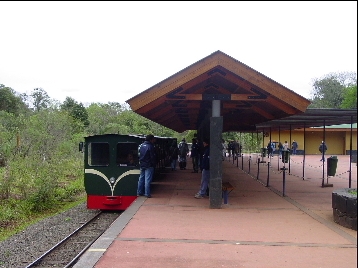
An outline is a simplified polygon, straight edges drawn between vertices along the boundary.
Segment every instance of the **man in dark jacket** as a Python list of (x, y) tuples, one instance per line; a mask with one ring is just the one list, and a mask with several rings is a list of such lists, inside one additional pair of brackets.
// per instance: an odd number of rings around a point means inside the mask
[(186, 142), (185, 138), (183, 138), (181, 142), (178, 144), (179, 154), (179, 166), (181, 170), (185, 170), (186, 168), (186, 159), (187, 155), (189, 152), (189, 148), (187, 143)]
[(202, 172), (201, 183), (200, 189), (199, 191), (194, 197), (198, 199), (203, 198), (205, 195), (209, 184), (210, 176), (210, 146), (209, 148), (210, 143), (208, 139), (204, 139), (203, 142), (204, 149), (204, 153), (202, 159), (200, 167)]
[(297, 154), (298, 143), (294, 140), (293, 139), (292, 146), (292, 154), (295, 155)]
[(155, 137), (152, 135), (147, 135), (144, 143), (141, 144), (139, 148), (139, 157), (140, 171), (140, 175), (138, 181), (137, 196), (142, 196), (144, 195), (149, 198), (151, 197), (150, 186), (152, 179), (156, 162), (155, 148), (154, 147)]
[(174, 140), (170, 148), (169, 149), (170, 158), (171, 164), (171, 170), (174, 171), (176, 170), (176, 164), (178, 159), (179, 151), (176, 140)]
[(326, 150), (327, 152), (327, 147), (324, 141), (323, 140), (319, 147), (319, 150), (322, 155), (322, 157), (320, 161), (325, 161), (325, 156), (324, 158), (325, 154)]

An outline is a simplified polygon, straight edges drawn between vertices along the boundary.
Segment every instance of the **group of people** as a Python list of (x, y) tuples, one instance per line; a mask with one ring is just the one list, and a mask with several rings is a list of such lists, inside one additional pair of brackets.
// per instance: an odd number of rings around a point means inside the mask
[(189, 147), (184, 138), (183, 138), (181, 142), (178, 145), (176, 141), (173, 141), (173, 142), (169, 150), (171, 165), (171, 170), (174, 171), (176, 170), (177, 162), (179, 158), (179, 168), (182, 170), (186, 169), (186, 158), (189, 152)]
[[(291, 149), (290, 150), (289, 145), (287, 141), (286, 140), (283, 144), (280, 142), (278, 142), (279, 155), (281, 159), (281, 157), (284, 151), (291, 151), (292, 149), (292, 155), (296, 155), (297, 154), (298, 144), (294, 139), (291, 145)], [(327, 146), (325, 142), (323, 141), (322, 141), (318, 148), (320, 153), (322, 154), (321, 160), (319, 161), (325, 161), (325, 156), (324, 158), (325, 153), (327, 150)], [(267, 145), (267, 147), (268, 154), (271, 158), (276, 149), (276, 145), (274, 141), (270, 141)]]
[[(229, 155), (229, 157), (233, 156), (236, 161), (236, 157), (241, 154), (242, 147), (240, 143), (238, 141), (232, 140), (228, 142), (227, 147), (227, 151)], [(225, 143), (223, 139), (223, 150), (225, 151)], [(226, 151), (225, 153), (224, 151), (224, 156), (226, 155)]]
[[(296, 155), (297, 154), (298, 144), (294, 139), (291, 145), (291, 150), (287, 141), (283, 142), (285, 143), (278, 142), (279, 157), (281, 158), (283, 152), (292, 150), (292, 155)], [(276, 143), (273, 141), (269, 141), (266, 148), (269, 156), (272, 157), (276, 149)]]
[[(137, 196), (146, 196), (147, 198), (151, 198), (151, 192), (150, 185), (152, 181), (154, 170), (156, 164), (155, 147), (154, 149), (155, 137), (152, 135), (147, 135), (145, 141), (139, 147), (138, 151), (139, 155), (140, 173), (138, 181)], [(200, 168), (202, 174), (201, 179), (201, 184), (199, 192), (195, 194), (195, 198), (203, 198), (207, 192), (210, 174), (209, 161), (210, 150), (209, 145), (210, 143), (208, 139), (203, 139), (202, 145), (195, 137), (192, 141), (191, 152), (190, 156), (192, 159), (193, 169), (192, 173), (198, 173)], [(189, 147), (184, 138), (177, 146), (176, 141), (174, 141), (169, 150), (171, 161), (171, 167), (172, 171), (176, 170), (177, 161), (179, 158), (179, 165), (180, 169), (186, 169), (186, 161), (189, 151)]]
[[(192, 163), (193, 169), (192, 173), (198, 173), (201, 169), (201, 182), (199, 192), (193, 197), (198, 198), (203, 198), (207, 193), (209, 183), (210, 173), (210, 163), (209, 159), (210, 151), (209, 145), (210, 143), (208, 139), (204, 139), (201, 143), (197, 138), (193, 138), (191, 147), (190, 156)], [(186, 141), (184, 137), (177, 147), (176, 143), (174, 141), (170, 149), (171, 161), (171, 167), (172, 171), (176, 170), (176, 164), (179, 157), (179, 166), (181, 170), (186, 168), (186, 159), (189, 153), (189, 147)]]
[[(154, 149), (155, 137), (152, 135), (147, 135), (144, 143), (140, 145), (138, 150), (140, 167), (140, 175), (138, 181), (137, 196), (144, 196), (151, 198), (150, 186), (152, 179), (156, 163), (155, 148)], [(192, 140), (192, 144), (190, 157), (192, 158), (193, 169), (192, 173), (198, 173), (200, 167), (201, 172), (201, 182), (199, 191), (193, 196), (199, 199), (204, 197), (207, 193), (210, 177), (210, 140), (204, 139), (202, 143), (195, 138)], [(181, 169), (186, 169), (186, 161), (189, 151), (189, 147), (184, 138), (177, 146), (176, 141), (174, 141), (170, 148), (171, 166), (172, 171), (176, 170), (176, 164), (179, 157), (179, 165)], [(283, 144), (280, 142), (278, 143), (279, 155), (281, 156), (284, 151), (288, 151), (290, 150), (288, 142), (286, 140)], [(320, 161), (325, 161), (325, 153), (327, 150), (327, 145), (323, 140), (319, 147), (322, 157)], [(275, 143), (270, 141), (267, 146), (269, 155), (272, 155), (276, 147)], [(298, 146), (297, 142), (294, 139), (291, 145), (292, 153), (296, 155)]]
[[(177, 162), (179, 159), (179, 168), (182, 170), (186, 169), (186, 165), (187, 165), (186, 161), (187, 157), (189, 154), (189, 147), (184, 137), (181, 142), (177, 145), (175, 141), (173, 143), (169, 150), (171, 162), (171, 170), (174, 171), (176, 170)], [(192, 163), (193, 169), (192, 173), (198, 173), (199, 169), (200, 161), (201, 157), (203, 154), (203, 145), (195, 138), (193, 138), (190, 153), (190, 158), (192, 159)]]

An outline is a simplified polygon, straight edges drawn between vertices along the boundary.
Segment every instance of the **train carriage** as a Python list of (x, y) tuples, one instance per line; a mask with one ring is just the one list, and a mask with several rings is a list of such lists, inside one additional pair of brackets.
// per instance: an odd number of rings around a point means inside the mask
[[(80, 149), (84, 154), (84, 184), (87, 195), (87, 209), (114, 210), (126, 210), (137, 197), (137, 185), (140, 172), (139, 166), (138, 149), (140, 145), (144, 142), (145, 136), (139, 135), (105, 134), (103, 135), (96, 135), (85, 137), (85, 142), (80, 144)], [(155, 174), (160, 168), (164, 168), (169, 164), (167, 158), (168, 145), (173, 141), (173, 138), (168, 138), (156, 137), (156, 141), (155, 145), (157, 158), (157, 164)]]

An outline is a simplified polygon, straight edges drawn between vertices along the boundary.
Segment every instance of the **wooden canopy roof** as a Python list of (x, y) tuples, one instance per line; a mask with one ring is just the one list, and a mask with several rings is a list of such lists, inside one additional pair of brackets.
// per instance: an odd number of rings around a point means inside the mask
[(349, 125), (357, 123), (357, 109), (345, 109), (323, 108), (308, 108), (304, 113), (290, 116), (285, 118), (273, 120), (256, 125), (256, 129), (260, 132), (264, 132), (269, 129), (273, 130), (277, 130), (300, 129), (312, 127), (319, 127), (345, 124)]
[(303, 113), (310, 103), (308, 100), (246, 65), (220, 51), (216, 52), (191, 65), (159, 83), (126, 101), (133, 111), (153, 121), (181, 133), (186, 130), (195, 130), (199, 128), (201, 122), (211, 116), (212, 100), (221, 100), (221, 110), (220, 114), (223, 118), (223, 132), (232, 131), (251, 131), (255, 129), (257, 124), (298, 114)]

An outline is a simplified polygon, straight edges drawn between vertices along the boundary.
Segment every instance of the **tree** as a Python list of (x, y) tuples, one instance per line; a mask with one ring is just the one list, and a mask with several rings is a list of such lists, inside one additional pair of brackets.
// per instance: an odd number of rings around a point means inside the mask
[[(110, 108), (109, 106), (105, 106), (99, 103), (92, 103), (86, 110), (88, 114), (88, 118), (90, 123), (88, 127), (87, 126), (87, 131), (91, 134), (96, 134), (100, 135), (106, 133), (107, 125), (115, 123), (114, 117), (117, 115), (117, 113), (112, 111), (111, 109), (107, 109), (105, 108)], [(111, 113), (115, 113), (116, 115), (115, 116)], [(109, 115), (112, 114), (112, 116)]]
[(346, 88), (351, 86), (356, 85), (356, 73), (350, 72), (344, 72), (342, 73), (331, 73), (326, 75), (320, 79), (314, 79), (313, 88), (311, 94), (312, 96), (310, 108), (340, 108), (342, 104), (346, 90)]
[(128, 105), (111, 102), (107, 104), (93, 103), (87, 108), (90, 124), (87, 129), (89, 134), (97, 134), (97, 135), (114, 133), (125, 134), (148, 134), (150, 133), (154, 135), (172, 137), (175, 132), (148, 119), (132, 111)]
[(0, 84), (0, 111), (5, 111), (17, 115), (27, 110), (27, 107), (20, 96), (17, 96), (17, 94), (12, 88), (4, 86), (3, 84)]
[(344, 98), (341, 105), (341, 108), (346, 109), (350, 109), (357, 108), (357, 85), (353, 86), (347, 87), (344, 93)]
[(42, 109), (46, 108), (49, 106), (50, 102), (50, 98), (45, 90), (41, 88), (35, 88), (30, 95), (32, 98), (32, 103), (35, 111), (38, 112)]
[(82, 105), (84, 104), (76, 102), (73, 98), (69, 97), (66, 97), (66, 98), (62, 105), (61, 104), (61, 109), (69, 113), (70, 116), (77, 121), (83, 124), (83, 126), (87, 127), (89, 124), (88, 118), (88, 114), (86, 108)]

